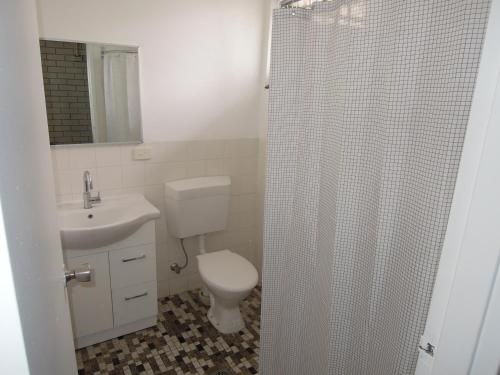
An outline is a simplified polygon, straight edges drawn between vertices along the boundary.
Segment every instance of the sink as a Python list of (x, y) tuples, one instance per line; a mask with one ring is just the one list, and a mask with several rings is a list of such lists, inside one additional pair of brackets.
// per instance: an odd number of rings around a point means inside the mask
[(147, 222), (160, 217), (160, 212), (140, 194), (129, 194), (102, 199), (102, 203), (96, 204), (90, 209), (83, 209), (83, 201), (63, 202), (58, 205), (58, 215), (61, 239), (63, 248), (68, 249), (86, 249), (97, 248), (117, 242), (129, 236)]

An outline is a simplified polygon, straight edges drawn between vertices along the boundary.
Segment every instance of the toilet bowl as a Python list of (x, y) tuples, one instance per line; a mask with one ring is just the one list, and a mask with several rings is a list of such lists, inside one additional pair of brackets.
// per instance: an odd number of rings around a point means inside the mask
[(258, 274), (256, 268), (245, 258), (229, 250), (222, 250), (214, 252), (198, 255), (198, 268), (201, 279), (208, 290), (210, 294), (210, 302), (211, 306), (207, 316), (209, 320), (221, 333), (226, 334), (234, 333), (242, 330), (245, 326), (239, 307), (239, 303), (250, 294), (251, 290), (258, 284)]

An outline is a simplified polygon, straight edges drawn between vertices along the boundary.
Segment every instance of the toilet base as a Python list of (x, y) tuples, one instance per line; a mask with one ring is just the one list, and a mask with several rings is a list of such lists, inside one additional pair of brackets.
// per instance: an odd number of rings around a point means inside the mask
[(228, 301), (221, 301), (221, 303), (217, 303), (212, 295), (210, 295), (211, 306), (207, 314), (207, 316), (212, 325), (220, 332), (224, 334), (230, 334), (238, 332), (245, 328), (245, 324), (242, 318), (238, 302), (234, 307), (234, 302), (230, 305), (226, 303)]

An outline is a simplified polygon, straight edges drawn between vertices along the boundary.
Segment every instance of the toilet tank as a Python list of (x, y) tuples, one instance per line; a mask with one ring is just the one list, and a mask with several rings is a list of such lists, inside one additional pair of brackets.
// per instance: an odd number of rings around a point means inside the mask
[(226, 227), (229, 208), (230, 190), (231, 184), (230, 177), (226, 176), (214, 176), (212, 177), (203, 177), (180, 180), (165, 183), (165, 194), (167, 227), (170, 234), (177, 238), (184, 238), (207, 233), (224, 230)]

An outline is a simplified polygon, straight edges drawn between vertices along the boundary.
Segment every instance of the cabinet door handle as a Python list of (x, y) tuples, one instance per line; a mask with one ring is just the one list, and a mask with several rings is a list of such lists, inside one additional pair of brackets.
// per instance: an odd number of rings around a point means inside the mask
[(124, 263), (138, 260), (145, 259), (147, 255), (143, 254), (141, 256), (128, 258), (122, 258), (122, 262), (124, 262)]
[(125, 297), (125, 301), (129, 301), (135, 299), (147, 296), (148, 294), (148, 292), (146, 292), (135, 296), (129, 297)]

